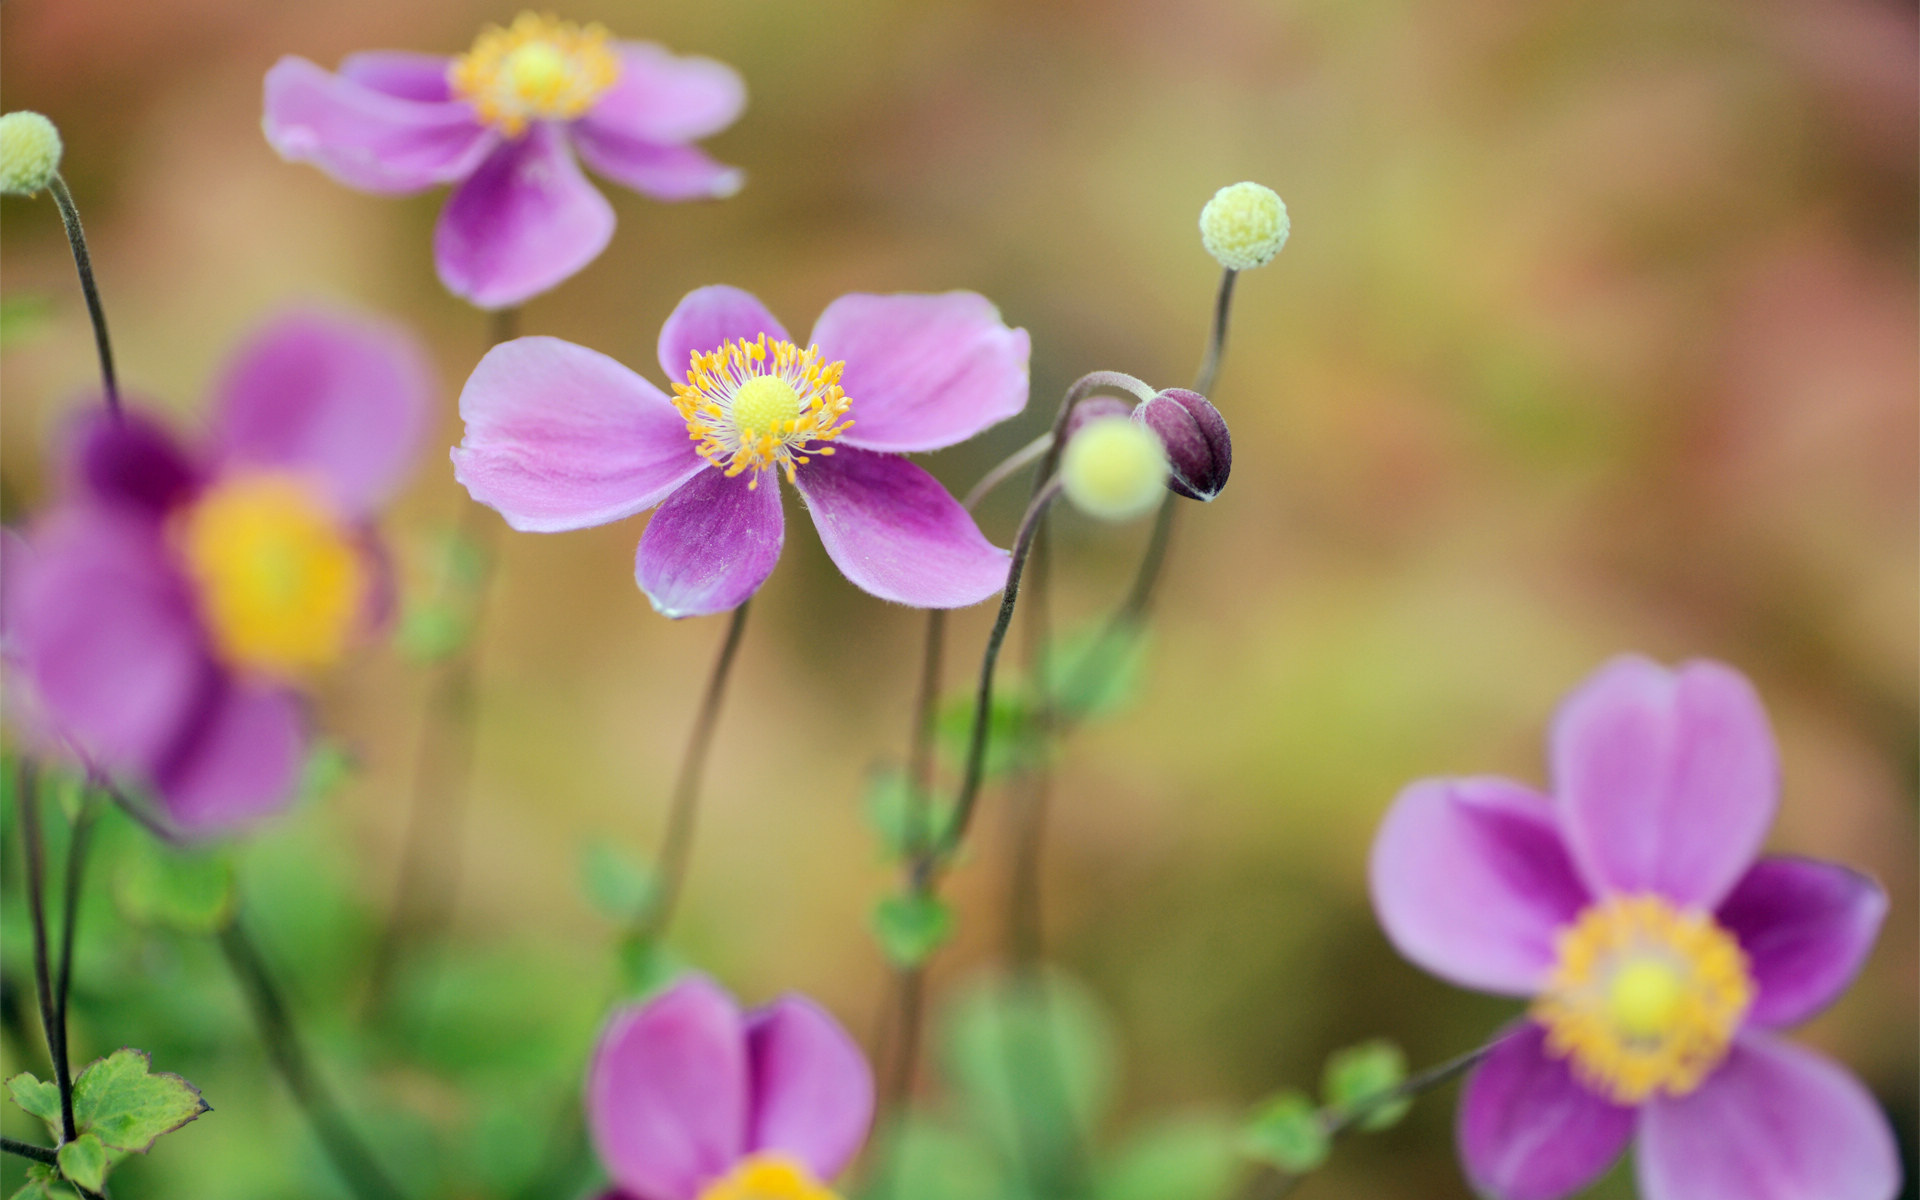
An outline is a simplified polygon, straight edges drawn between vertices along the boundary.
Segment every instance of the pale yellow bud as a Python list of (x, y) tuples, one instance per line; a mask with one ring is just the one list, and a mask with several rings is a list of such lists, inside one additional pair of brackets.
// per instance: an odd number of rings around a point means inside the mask
[(62, 141), (56, 128), (48, 118), (36, 112), (18, 111), (0, 116), (0, 194), (30, 195), (46, 187), (54, 177), (62, 156)]
[(1239, 271), (1264, 265), (1278, 253), (1287, 241), (1290, 231), (1290, 220), (1285, 204), (1276, 192), (1257, 183), (1241, 182), (1219, 190), (1203, 208), (1199, 223), (1205, 248), (1224, 267)]
[(1168, 471), (1166, 451), (1155, 432), (1123, 416), (1099, 418), (1079, 429), (1068, 443), (1061, 460), (1060, 474), (1066, 497), (1081, 511), (1102, 520), (1121, 521), (1133, 519), (1153, 509), (1164, 495)]

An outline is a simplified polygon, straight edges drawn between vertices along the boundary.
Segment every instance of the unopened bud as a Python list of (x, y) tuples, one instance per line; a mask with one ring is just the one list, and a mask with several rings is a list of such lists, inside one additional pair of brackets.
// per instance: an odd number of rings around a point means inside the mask
[(1143, 425), (1116, 415), (1088, 422), (1068, 442), (1061, 461), (1060, 474), (1066, 496), (1077, 508), (1099, 519), (1122, 522), (1139, 516), (1156, 506), (1167, 478), (1168, 466), (1165, 451), (1158, 437)]
[(1211, 502), (1225, 486), (1230, 472), (1232, 451), (1228, 426), (1216, 408), (1202, 395), (1186, 389), (1167, 389), (1133, 411), (1133, 419), (1151, 429), (1164, 445), (1169, 467), (1168, 488), (1181, 496)]
[(1242, 182), (1220, 189), (1204, 207), (1199, 222), (1205, 248), (1224, 267), (1238, 271), (1259, 267), (1270, 261), (1286, 243), (1290, 232), (1290, 221), (1285, 204), (1275, 191), (1256, 183)]
[(48, 118), (36, 112), (18, 111), (0, 116), (0, 194), (31, 195), (46, 187), (54, 177), (62, 156), (62, 141), (56, 128)]

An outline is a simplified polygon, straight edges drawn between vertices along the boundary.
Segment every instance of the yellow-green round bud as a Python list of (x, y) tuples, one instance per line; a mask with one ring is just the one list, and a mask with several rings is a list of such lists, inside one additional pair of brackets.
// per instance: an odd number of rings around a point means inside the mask
[(47, 117), (32, 111), (17, 111), (0, 116), (0, 194), (30, 195), (46, 187), (55, 175), (61, 159), (63, 147), (58, 130)]
[(1261, 266), (1270, 261), (1286, 243), (1290, 232), (1290, 220), (1285, 204), (1277, 193), (1257, 183), (1242, 182), (1220, 189), (1204, 207), (1199, 221), (1204, 247), (1224, 268), (1239, 271)]
[(1065, 495), (1077, 508), (1101, 520), (1118, 521), (1133, 519), (1153, 509), (1161, 500), (1169, 473), (1165, 449), (1155, 432), (1125, 417), (1113, 416), (1092, 420), (1071, 436), (1061, 459), (1060, 474)]

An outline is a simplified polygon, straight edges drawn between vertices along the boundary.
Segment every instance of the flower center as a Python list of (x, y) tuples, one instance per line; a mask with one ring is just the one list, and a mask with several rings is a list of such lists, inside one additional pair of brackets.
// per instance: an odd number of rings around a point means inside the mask
[(456, 59), (448, 73), (453, 94), (470, 101), (481, 119), (511, 137), (520, 135), (530, 121), (545, 119), (571, 120), (584, 114), (619, 77), (621, 62), (608, 44), (608, 32), (599, 24), (581, 25), (523, 11), (508, 28), (489, 26), (479, 35), (469, 53)]
[(803, 351), (788, 341), (770, 341), (763, 333), (756, 341), (734, 340), (709, 353), (693, 352), (686, 382), (674, 384), (674, 401), (700, 454), (730, 477), (746, 471), (756, 472), (748, 487), (758, 487), (758, 470), (777, 465), (792, 482), (796, 465), (810, 461), (810, 455), (832, 455), (834, 448), (822, 444), (836, 440), (853, 422), (843, 419), (852, 403), (839, 386), (844, 362), (824, 363), (817, 346)]
[(1707, 914), (1677, 910), (1659, 898), (1645, 895), (1613, 898), (1589, 908), (1559, 937), (1557, 966), (1531, 1013), (1546, 1029), (1549, 1054), (1570, 1058), (1574, 1072), (1584, 1083), (1621, 1104), (1637, 1104), (1658, 1091), (1677, 1097), (1691, 1092), (1722, 1059), (1755, 993), (1746, 958), (1734, 938)]
[(805, 1167), (782, 1155), (762, 1153), (746, 1157), (727, 1175), (700, 1192), (699, 1200), (838, 1200), (835, 1194), (812, 1177)]
[(290, 475), (264, 472), (238, 475), (212, 486), (186, 513), (181, 530), (185, 561), (216, 648), (231, 665), (285, 676), (330, 663), (340, 656), (361, 614), (368, 583), (360, 552), (338, 520), (309, 486)]

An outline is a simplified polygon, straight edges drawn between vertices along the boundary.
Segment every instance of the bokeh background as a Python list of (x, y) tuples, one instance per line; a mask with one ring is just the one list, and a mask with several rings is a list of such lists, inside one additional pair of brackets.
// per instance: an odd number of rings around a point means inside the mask
[[(748, 172), (746, 190), (722, 204), (662, 206), (607, 185), (621, 224), (606, 255), (525, 311), (523, 328), (600, 348), (651, 375), (657, 326), (686, 290), (719, 281), (753, 289), (796, 330), (841, 292), (977, 288), (1034, 335), (1033, 412), (928, 464), (957, 491), (1043, 426), (1065, 384), (1096, 367), (1182, 384), (1198, 362), (1217, 274), (1194, 229), (1199, 206), (1222, 184), (1259, 179), (1287, 198), (1295, 235), (1272, 266), (1244, 275), (1218, 401), (1235, 434), (1235, 476), (1217, 504), (1186, 508), (1136, 703), (1074, 737), (1059, 758), (1045, 866), (1048, 955), (1099, 1006), (1115, 1062), (1094, 1143), (1112, 1148), (1170, 1119), (1208, 1129), (1284, 1085), (1313, 1085), (1329, 1050), (1383, 1034), (1428, 1064), (1478, 1043), (1514, 1006), (1451, 990), (1391, 954), (1363, 892), (1369, 837), (1399, 786), (1424, 774), (1496, 772), (1541, 781), (1543, 731), (1556, 699), (1612, 653), (1726, 659), (1757, 681), (1782, 739), (1786, 791), (1774, 847), (1853, 863), (1882, 879), (1894, 902), (1881, 944), (1854, 989), (1802, 1035), (1864, 1076), (1911, 1149), (1916, 1112), (1916, 661), (1920, 654), (1916, 505), (1916, 8), (1906, 0), (1354, 0), (579, 3), (561, 14), (734, 63), (750, 84), (747, 114), (708, 146)], [(242, 900), (336, 1083), (414, 1179), (454, 1178), (442, 1195), (487, 1195), (535, 1155), (603, 1008), (617, 932), (579, 883), (593, 844), (644, 857), (658, 840), (670, 777), (723, 622), (659, 619), (630, 581), (639, 521), (564, 536), (503, 535), (480, 660), (473, 802), (433, 843), (459, 874), (453, 943), (408, 970), (399, 1033), (362, 1021), (365, 953), (393, 891), (430, 671), (379, 645), (325, 682), (319, 715), (353, 768), (342, 785), (242, 851)], [(316, 300), (398, 316), (432, 343), (444, 384), (440, 430), (388, 527), (404, 587), (429, 592), (463, 504), (447, 463), (457, 390), (486, 344), (486, 321), (440, 289), (428, 246), (442, 194), (376, 199), (279, 160), (259, 134), (261, 74), (279, 57), (390, 47), (455, 53), (514, 8), (482, 3), (13, 0), (0, 15), (0, 99), (60, 124), (128, 387), (190, 424), (234, 342), (280, 305)], [(805, 989), (867, 1037), (890, 994), (867, 914), (894, 879), (861, 812), (870, 772), (902, 756), (922, 623), (839, 579), (795, 510), (786, 556), (757, 603), (718, 741), (677, 948), (751, 1000)], [(125, 925), (100, 873), (75, 982), (80, 1060), (133, 1040), (203, 1085), (216, 1110), (116, 1176), (118, 1197), (339, 1197), (207, 945)], [(4, 293), (20, 322), (0, 364), (0, 461), (10, 522), (48, 493), (45, 450), (94, 377), (89, 332), (51, 203), (5, 202)], [(1345, 1144), (1306, 1195), (1463, 1198), (1444, 1092), (1393, 1132)], [(1004, 957), (1005, 804), (996, 792), (954, 887), (962, 932), (933, 975), (935, 1004)], [(1147, 533), (1066, 517), (1056, 522), (1053, 616), (1069, 628), (1117, 601)], [(953, 621), (949, 678), (970, 675), (990, 612)], [(17, 857), (7, 859), (6, 967), (24, 982)], [(989, 535), (1010, 539), (1018, 499), (1006, 494), (981, 510)], [(932, 1111), (952, 1102), (936, 1051), (919, 1088)], [(43, 1061), (18, 1035), (5, 1041), (8, 1073)]]

